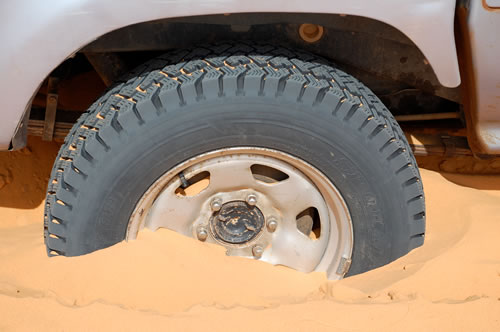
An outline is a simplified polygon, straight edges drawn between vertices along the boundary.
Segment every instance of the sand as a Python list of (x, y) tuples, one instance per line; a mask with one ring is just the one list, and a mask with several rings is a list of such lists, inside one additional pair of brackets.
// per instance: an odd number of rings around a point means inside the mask
[(428, 209), (428, 226), (425, 246), (382, 268), (337, 282), (329, 282), (323, 273), (304, 274), (284, 267), (276, 267), (254, 260), (226, 256), (222, 248), (190, 239), (166, 230), (155, 232), (143, 231), (136, 241), (120, 244), (80, 258), (46, 257), (42, 233), (42, 215), (45, 186), (58, 145), (30, 137), (29, 148), (13, 153), (0, 153), (0, 331), (30, 331), (149, 330), (286, 331), (500, 331), (500, 176), (446, 174), (422, 169)]

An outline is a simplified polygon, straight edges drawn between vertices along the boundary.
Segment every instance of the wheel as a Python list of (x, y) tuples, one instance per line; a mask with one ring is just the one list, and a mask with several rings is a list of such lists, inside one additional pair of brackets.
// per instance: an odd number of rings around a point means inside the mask
[(390, 113), (371, 91), (355, 79), (313, 55), (267, 45), (256, 46), (224, 44), (166, 55), (145, 64), (109, 90), (85, 112), (72, 129), (60, 151), (49, 181), (45, 213), (45, 241), (49, 255), (81, 255), (110, 246), (125, 239), (134, 239), (141, 229), (168, 228), (201, 241), (216, 243), (225, 247), (228, 254), (254, 258), (304, 271), (326, 271), (330, 280), (357, 274), (386, 264), (423, 244), (425, 227), (424, 194), (417, 165), (402, 131)]

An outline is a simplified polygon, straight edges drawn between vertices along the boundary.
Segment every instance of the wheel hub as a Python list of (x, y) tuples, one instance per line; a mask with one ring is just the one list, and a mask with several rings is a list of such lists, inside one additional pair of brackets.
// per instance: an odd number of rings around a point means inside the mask
[(232, 244), (243, 244), (252, 240), (261, 232), (265, 223), (265, 219), (263, 213), (255, 206), (251, 206), (242, 201), (232, 201), (223, 205), (219, 211), (214, 213), (210, 220), (210, 224), (212, 232), (215, 238), (221, 241)]

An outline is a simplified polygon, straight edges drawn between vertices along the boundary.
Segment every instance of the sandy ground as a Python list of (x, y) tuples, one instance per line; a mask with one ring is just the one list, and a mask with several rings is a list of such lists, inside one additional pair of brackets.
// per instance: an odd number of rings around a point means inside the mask
[(29, 148), (17, 153), (0, 153), (0, 330), (38, 331), (141, 330), (161, 330), (276, 331), (500, 331), (500, 176), (478, 176), (454, 175), (422, 169), (428, 208), (428, 228), (425, 246), (385, 267), (338, 282), (329, 282), (322, 273), (303, 274), (283, 267), (275, 267), (258, 261), (226, 256), (221, 248), (189, 239), (168, 231), (142, 232), (138, 240), (77, 258), (47, 257), (43, 243), (42, 216), (45, 186), (58, 145), (30, 138)]

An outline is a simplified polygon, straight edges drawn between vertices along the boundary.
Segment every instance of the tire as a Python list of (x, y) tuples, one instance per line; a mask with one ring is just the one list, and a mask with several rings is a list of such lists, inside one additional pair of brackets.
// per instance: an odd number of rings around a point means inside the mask
[(370, 90), (354, 78), (313, 55), (267, 45), (258, 46), (225, 44), (168, 54), (144, 64), (111, 88), (85, 112), (73, 127), (60, 150), (49, 181), (45, 212), (45, 242), (49, 255), (77, 256), (110, 246), (125, 239), (129, 220), (136, 204), (149, 187), (164, 173), (189, 158), (221, 148), (248, 146), (270, 148), (287, 153), (308, 162), (322, 172), (337, 188), (347, 204), (352, 221), (354, 242), (348, 275), (354, 275), (387, 264), (423, 244), (425, 228), (425, 208), (423, 188), (417, 165), (404, 134), (390, 112)]

